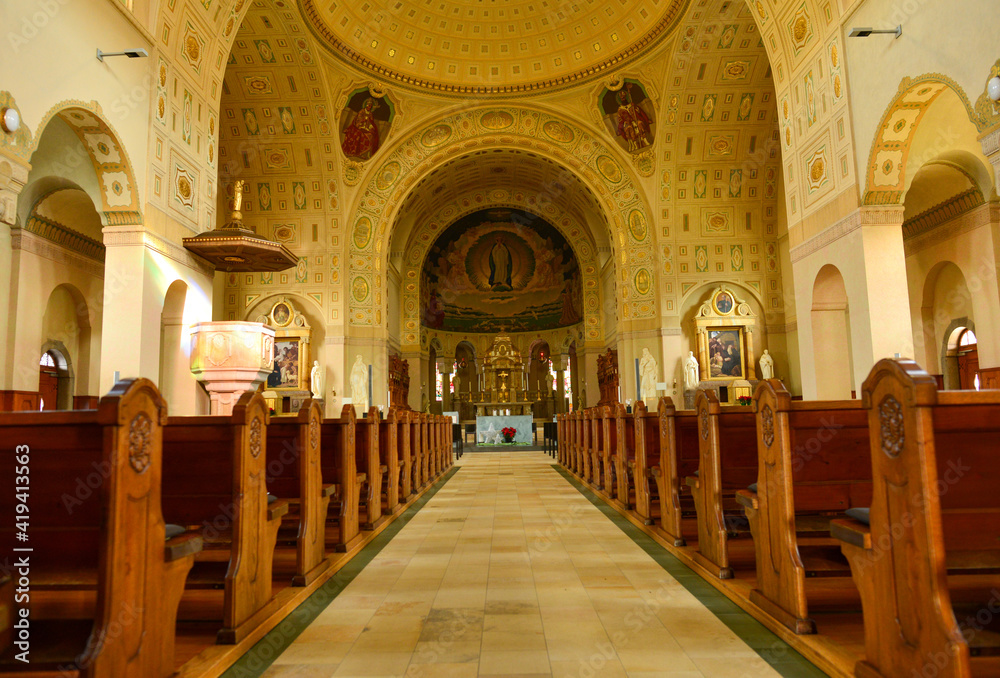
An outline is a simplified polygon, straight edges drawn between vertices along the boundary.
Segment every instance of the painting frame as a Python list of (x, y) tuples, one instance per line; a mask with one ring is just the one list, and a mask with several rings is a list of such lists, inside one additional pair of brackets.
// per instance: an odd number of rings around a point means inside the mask
[(299, 391), (303, 389), (304, 377), (302, 371), (304, 343), (302, 337), (296, 336), (275, 337), (274, 346), (273, 368), (266, 380), (266, 389), (272, 391)]
[(708, 363), (707, 380), (720, 381), (744, 380), (748, 378), (745, 327), (741, 326), (719, 326), (706, 329), (708, 342), (706, 352)]
[(725, 289), (720, 289), (712, 296), (712, 306), (715, 312), (721, 316), (733, 316), (737, 305), (736, 297), (729, 291)]

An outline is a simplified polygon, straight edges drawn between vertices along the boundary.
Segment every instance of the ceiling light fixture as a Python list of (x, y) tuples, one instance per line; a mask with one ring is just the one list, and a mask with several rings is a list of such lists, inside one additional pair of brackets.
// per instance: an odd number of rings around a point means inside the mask
[(902, 34), (902, 26), (898, 25), (895, 29), (875, 29), (868, 27), (854, 28), (849, 32), (849, 37), (868, 37), (873, 34), (894, 34), (897, 40)]
[(6, 108), (0, 109), (0, 127), (6, 132), (11, 134), (16, 133), (20, 126), (20, 117), (19, 113), (16, 109), (8, 107)]
[(148, 53), (146, 49), (142, 48), (130, 49), (119, 52), (104, 52), (100, 49), (97, 49), (97, 59), (103, 62), (105, 57), (126, 56), (131, 59), (134, 58), (141, 58), (148, 57)]
[(987, 92), (989, 97), (994, 101), (1000, 101), (1000, 76), (995, 76), (989, 80), (987, 86)]

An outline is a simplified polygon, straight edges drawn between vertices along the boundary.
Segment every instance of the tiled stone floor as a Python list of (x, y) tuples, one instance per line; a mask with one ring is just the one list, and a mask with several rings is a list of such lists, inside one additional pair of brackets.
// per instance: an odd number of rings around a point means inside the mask
[[(499, 452), (464, 456), (455, 475), (373, 556), (363, 553), (328, 587), (336, 596), (319, 614), (310, 614), (307, 603), (226, 675), (262, 675), (268, 678), (313, 678), (339, 676), (574, 676), (579, 678), (629, 676), (713, 677), (818, 676), (824, 675), (621, 518), (602, 510), (555, 469), (550, 458), (538, 452)], [(268, 669), (263, 666), (286, 645)]]

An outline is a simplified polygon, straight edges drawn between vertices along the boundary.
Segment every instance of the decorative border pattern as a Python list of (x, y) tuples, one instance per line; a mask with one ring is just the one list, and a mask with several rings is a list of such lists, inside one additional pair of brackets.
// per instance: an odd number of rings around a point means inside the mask
[[(560, 162), (592, 190), (604, 209), (614, 245), (620, 318), (624, 320), (654, 317), (656, 281), (652, 279), (644, 293), (634, 283), (639, 270), (650, 266), (656, 249), (637, 240), (628, 226), (632, 221), (634, 211), (647, 224), (654, 223), (637, 183), (625, 165), (621, 164), (614, 183), (596, 168), (599, 158), (606, 167), (609, 160), (617, 165), (618, 149), (612, 149), (583, 129), (540, 111), (506, 107), (464, 110), (431, 122), (417, 130), (374, 165), (368, 174), (366, 187), (356, 203), (353, 229), (361, 225), (362, 231), (374, 226), (374, 237), (351, 238), (349, 280), (363, 279), (369, 292), (364, 298), (351, 298), (350, 324), (356, 326), (380, 326), (385, 312), (385, 268), (391, 224), (410, 189), (435, 168), (450, 158), (485, 148), (520, 148), (545, 155)], [(554, 129), (572, 132), (568, 134), (551, 134)], [(429, 140), (424, 134), (435, 129)]]

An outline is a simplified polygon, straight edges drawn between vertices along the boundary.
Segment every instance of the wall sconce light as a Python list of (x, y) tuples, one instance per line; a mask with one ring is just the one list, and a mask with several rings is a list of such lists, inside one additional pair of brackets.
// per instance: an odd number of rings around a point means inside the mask
[(132, 49), (119, 52), (104, 52), (100, 49), (97, 49), (97, 59), (103, 63), (105, 57), (126, 56), (131, 59), (148, 57), (148, 53), (146, 49), (142, 48)]
[(3, 108), (0, 112), (0, 127), (6, 132), (11, 134), (16, 133), (20, 126), (20, 117), (19, 113), (16, 109), (7, 107), (9, 108)]
[(875, 29), (868, 27), (858, 28), (854, 28), (849, 32), (849, 37), (868, 37), (873, 34), (894, 34), (897, 40), (902, 34), (902, 26), (898, 25), (895, 29)]
[(987, 91), (989, 98), (995, 102), (1000, 101), (1000, 76), (995, 76), (990, 79), (987, 85)]

